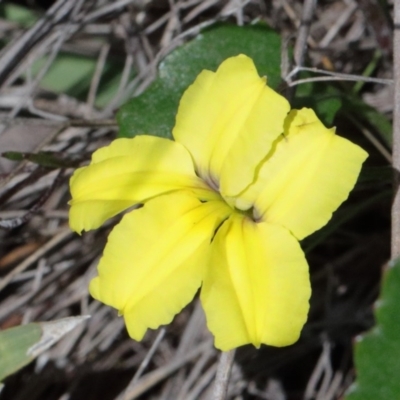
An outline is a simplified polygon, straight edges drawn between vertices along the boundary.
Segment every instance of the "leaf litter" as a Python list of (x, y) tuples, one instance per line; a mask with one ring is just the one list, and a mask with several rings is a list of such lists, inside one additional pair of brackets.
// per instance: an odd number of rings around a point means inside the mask
[[(5, 380), (0, 399), (98, 400), (142, 398), (167, 400), (210, 399), (218, 357), (205, 326), (203, 314), (196, 301), (182, 311), (160, 337), (160, 332), (149, 332), (141, 344), (128, 339), (122, 320), (115, 311), (92, 300), (87, 290), (114, 219), (98, 230), (78, 236), (68, 230), (68, 179), (73, 170), (69, 164), (44, 166), (37, 162), (37, 154), (62, 154), (61, 161), (88, 162), (91, 152), (116, 138), (115, 113), (128, 97), (142, 93), (154, 80), (158, 63), (175, 48), (198, 34), (200, 30), (221, 21), (239, 25), (263, 21), (282, 35), (284, 51), (294, 46), (300, 48), (307, 66), (331, 72), (363, 75), (379, 47), (378, 61), (368, 76), (391, 80), (391, 27), (388, 17), (392, 2), (385, 11), (378, 1), (365, 1), (341, 0), (315, 2), (308, 25), (303, 23), (304, 7), (313, 2), (238, 0), (116, 0), (59, 0), (24, 4), (23, 20), (10, 21), (10, 12), (0, 14), (0, 34), (5, 46), (0, 55), (0, 150), (24, 153), (12, 163), (0, 166), (0, 328), (4, 329), (36, 321), (50, 321), (87, 314), (92, 316), (38, 357), (36, 361)], [(362, 204), (383, 189), (373, 188), (378, 178), (360, 184), (343, 209), (353, 213), (351, 220), (336, 228), (309, 252), (313, 291), (310, 317), (299, 343), (284, 349), (246, 347), (238, 350), (228, 390), (228, 399), (307, 399), (326, 400), (339, 398), (354, 380), (352, 341), (355, 336), (373, 325), (371, 306), (378, 293), (381, 271), (389, 255), (390, 196), (382, 196), (364, 208)], [(62, 93), (48, 81), (42, 85), (56, 60), (68, 56), (84, 57), (92, 63), (92, 76), (71, 82), (69, 89)], [(339, 129), (370, 152), (370, 166), (386, 167), (388, 163), (371, 140), (361, 132), (365, 129), (381, 146), (385, 146), (379, 127), (363, 122), (357, 127), (340, 111), (333, 122)], [(360, 98), (379, 111), (379, 116), (390, 121), (393, 107), (387, 85), (366, 82), (359, 90)], [(351, 93), (354, 82), (329, 82), (342, 93)], [(290, 55), (283, 58), (287, 75), (295, 68)], [(96, 108), (96, 96), (108, 99)], [(302, 29), (306, 29), (303, 43), (299, 43)], [(283, 86), (289, 97), (296, 94)]]

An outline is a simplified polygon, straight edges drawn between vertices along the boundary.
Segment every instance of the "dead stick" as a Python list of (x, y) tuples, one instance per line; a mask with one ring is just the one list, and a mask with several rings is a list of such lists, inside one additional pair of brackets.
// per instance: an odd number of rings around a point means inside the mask
[(229, 380), (234, 360), (235, 350), (232, 350), (228, 352), (222, 352), (220, 356), (215, 383), (214, 382), (213, 400), (224, 400), (226, 397)]
[(297, 66), (302, 66), (304, 61), (305, 52), (307, 44), (307, 40), (313, 15), (317, 0), (305, 0), (304, 2), (301, 20), (300, 26), (298, 30), (297, 40), (296, 40), (294, 52), (294, 58)]
[(394, 1), (394, 43), (393, 47), (394, 57), (394, 73), (394, 90), (393, 141), (393, 161), (392, 163), (394, 171), (394, 199), (392, 209), (392, 230), (391, 251), (392, 258), (396, 258), (400, 256), (400, 172), (400, 1)]
[(167, 365), (145, 375), (139, 380), (134, 388), (125, 394), (125, 398), (131, 400), (135, 399), (139, 396), (144, 393), (151, 388), (183, 366), (211, 348), (211, 342), (207, 341), (198, 345), (198, 346), (178, 359), (174, 359)]

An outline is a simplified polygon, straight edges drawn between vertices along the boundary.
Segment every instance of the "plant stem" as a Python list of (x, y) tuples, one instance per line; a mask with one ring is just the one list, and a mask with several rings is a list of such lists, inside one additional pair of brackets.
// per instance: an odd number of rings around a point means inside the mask
[(219, 361), (215, 383), (214, 382), (213, 400), (224, 400), (226, 397), (227, 389), (232, 368), (235, 354), (235, 349), (227, 352), (222, 352), (220, 356)]

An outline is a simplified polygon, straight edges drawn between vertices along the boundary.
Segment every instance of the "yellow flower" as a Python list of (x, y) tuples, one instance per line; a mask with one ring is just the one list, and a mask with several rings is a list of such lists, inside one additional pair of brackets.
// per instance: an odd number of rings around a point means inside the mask
[(111, 233), (98, 267), (98, 276), (90, 283), (90, 292), (94, 298), (117, 309), (124, 317), (130, 337), (141, 341), (147, 329), (169, 323), (182, 308), (189, 303), (201, 286), (200, 296), (210, 331), (215, 335), (215, 347), (226, 350), (249, 343), (258, 347), (262, 343), (275, 346), (287, 346), (297, 341), (308, 314), (310, 291), (308, 265), (298, 242), (326, 224), (340, 204), (347, 198), (357, 179), (361, 165), (368, 155), (363, 150), (324, 126), (311, 109), (291, 110), (287, 100), (266, 86), (266, 78), (260, 78), (251, 59), (243, 55), (226, 59), (215, 72), (203, 70), (181, 99), (173, 133), (175, 141), (144, 135), (129, 139), (118, 139), (94, 153), (90, 165), (77, 170), (71, 179), (70, 227), (76, 231), (96, 229), (108, 219), (136, 204), (145, 203), (143, 207), (129, 211)]

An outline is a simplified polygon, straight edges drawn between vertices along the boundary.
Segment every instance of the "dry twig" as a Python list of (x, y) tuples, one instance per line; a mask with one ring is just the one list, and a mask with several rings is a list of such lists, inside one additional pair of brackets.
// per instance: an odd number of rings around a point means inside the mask
[(400, 3), (397, 1), (394, 2), (394, 44), (393, 48), (394, 54), (394, 65), (393, 69), (394, 79), (394, 91), (393, 130), (393, 164), (392, 164), (394, 171), (394, 199), (392, 207), (392, 259), (396, 258), (400, 256)]

